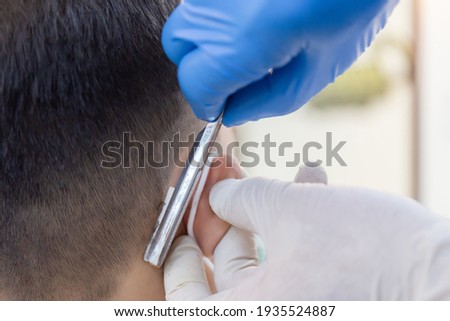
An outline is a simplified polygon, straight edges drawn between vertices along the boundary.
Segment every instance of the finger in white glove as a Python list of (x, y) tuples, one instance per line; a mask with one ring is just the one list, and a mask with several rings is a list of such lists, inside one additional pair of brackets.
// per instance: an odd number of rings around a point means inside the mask
[(214, 254), (214, 273), (216, 288), (218, 292), (233, 288), (247, 276), (254, 272), (254, 269), (259, 266), (258, 254), (254, 234), (237, 228), (232, 226), (216, 247)]
[(322, 166), (312, 166), (304, 165), (300, 167), (298, 172), (295, 178), (294, 177), (294, 182), (298, 183), (302, 183), (307, 184), (305, 183), (316, 184), (322, 184), (327, 185), (328, 183), (328, 179), (327, 174), (325, 170)]
[(181, 236), (175, 240), (166, 260), (164, 268), (164, 282), (167, 300), (198, 300), (203, 299), (211, 295), (211, 294), (203, 267), (203, 256), (197, 244), (194, 239), (188, 236)]

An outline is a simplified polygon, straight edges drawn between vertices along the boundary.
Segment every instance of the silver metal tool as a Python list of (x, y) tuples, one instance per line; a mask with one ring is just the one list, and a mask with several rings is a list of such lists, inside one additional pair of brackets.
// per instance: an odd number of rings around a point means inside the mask
[(211, 152), (211, 148), (216, 139), (222, 123), (222, 115), (215, 121), (207, 124), (205, 128), (198, 134), (191, 150), (185, 167), (175, 188), (172, 187), (168, 190), (164, 204), (154, 228), (151, 240), (148, 245), (144, 256), (144, 260), (157, 267), (161, 267), (173, 242), (176, 233), (198, 181), (204, 166)]

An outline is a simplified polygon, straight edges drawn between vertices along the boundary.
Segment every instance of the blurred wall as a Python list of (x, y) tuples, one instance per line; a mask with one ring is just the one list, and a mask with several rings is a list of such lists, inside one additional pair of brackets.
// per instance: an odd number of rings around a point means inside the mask
[[(236, 129), (236, 135), (241, 144), (250, 141), (261, 143), (269, 132), (273, 141), (277, 141), (277, 146), (284, 142), (293, 142), (294, 148), (281, 155), (275, 147), (269, 155), (276, 164), (275, 168), (262, 161), (256, 166), (247, 169), (251, 175), (262, 176), (291, 180), (297, 172), (297, 167), (289, 167), (285, 163), (292, 159), (294, 153), (301, 153), (304, 145), (311, 141), (326, 145), (326, 132), (332, 132), (334, 145), (341, 141), (347, 141), (340, 154), (348, 166), (343, 167), (336, 163), (326, 167), (331, 184), (339, 184), (364, 186), (402, 195), (412, 196), (413, 169), (412, 150), (413, 144), (412, 137), (413, 85), (411, 75), (411, 54), (413, 34), (412, 5), (411, 0), (404, 0), (396, 10), (385, 29), (377, 38), (374, 44), (361, 58), (348, 74), (338, 79), (335, 85), (318, 99), (316, 106), (312, 104), (304, 107), (294, 114), (247, 124)], [(357, 105), (361, 95), (360, 91), (372, 84), (372, 80), (379, 81), (380, 75), (387, 82), (388, 88), (383, 94), (371, 99), (363, 105)], [(310, 154), (312, 160), (325, 157), (323, 151), (317, 151)], [(260, 146), (251, 150), (264, 159), (264, 149)], [(373, 77), (368, 74), (375, 64), (379, 76)], [(357, 98), (344, 100), (341, 96), (351, 95), (353, 90)], [(240, 155), (242, 161), (246, 160), (246, 156)], [(327, 103), (331, 106), (321, 106)]]
[(421, 149), (420, 158), (421, 180), (420, 190), (421, 200), (429, 207), (438, 212), (450, 217), (450, 176), (450, 16), (450, 0), (421, 0), (419, 4), (420, 31), (418, 61), (421, 115)]

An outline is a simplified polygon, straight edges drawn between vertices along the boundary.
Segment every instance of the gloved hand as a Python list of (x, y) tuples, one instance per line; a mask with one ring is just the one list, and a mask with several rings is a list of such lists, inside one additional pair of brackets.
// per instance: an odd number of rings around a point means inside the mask
[[(211, 262), (202, 255), (210, 256), (209, 253), (202, 252), (202, 239), (198, 244), (191, 236), (183, 236), (175, 240), (171, 251), (166, 260), (164, 271), (164, 277), (166, 292), (166, 299), (171, 300), (189, 300), (211, 298), (210, 285), (221, 293), (215, 299), (223, 299), (226, 295), (225, 290), (232, 288), (252, 273), (259, 265), (259, 261), (254, 234), (250, 232), (231, 226), (226, 234), (222, 236), (218, 246), (214, 245), (214, 267), (211, 266)], [(328, 179), (325, 170), (321, 167), (312, 167), (302, 166), (293, 181), (300, 183), (306, 183), (327, 184)], [(204, 268), (209, 270), (213, 268), (215, 273), (213, 280), (209, 277), (211, 273), (205, 273)], [(240, 169), (240, 179), (248, 176), (244, 170)], [(221, 233), (220, 229), (215, 231), (204, 231), (208, 233)], [(198, 213), (199, 217), (205, 218), (203, 213)], [(202, 225), (208, 224), (209, 218)], [(200, 233), (205, 233), (199, 230)]]
[(231, 0), (185, 0), (175, 10), (165, 25), (162, 36), (163, 48), (171, 60), (179, 66), (178, 75), (181, 89), (197, 116), (205, 120), (214, 120), (225, 107), (224, 124), (230, 126), (261, 118), (286, 114), (297, 110), (346, 70), (371, 43), (378, 31), (382, 29), (398, 0), (304, 0), (300, 1), (284, 0), (263, 0), (253, 1)]
[[(233, 225), (234, 235), (226, 235), (218, 246), (214, 255), (219, 264), (215, 271), (216, 284), (219, 292), (213, 297), (206, 285), (200, 263), (200, 251), (193, 240), (187, 237), (178, 239), (167, 261), (165, 269), (165, 280), (167, 299), (298, 300), (423, 300), (450, 299), (450, 222), (432, 213), (414, 201), (362, 188), (324, 186), (319, 184), (299, 184), (259, 178), (249, 178), (241, 180), (226, 180), (217, 184), (211, 191), (210, 202), (213, 209), (220, 217)], [(255, 260), (254, 245), (249, 234), (244, 231), (259, 233), (266, 247), (267, 259), (259, 267)]]

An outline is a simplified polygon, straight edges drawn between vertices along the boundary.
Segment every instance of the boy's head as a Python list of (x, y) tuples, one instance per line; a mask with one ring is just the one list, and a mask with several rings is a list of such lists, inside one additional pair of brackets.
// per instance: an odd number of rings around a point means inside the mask
[[(170, 139), (179, 131), (182, 138), (199, 129), (200, 125), (182, 98), (177, 85), (175, 67), (169, 63), (160, 46), (161, 27), (178, 0), (3, 0), (0, 8), (1, 78), (0, 86), (0, 296), (12, 299), (104, 299), (116, 297), (121, 288), (143, 283), (138, 279), (127, 279), (129, 271), (143, 271), (150, 274), (159, 272), (143, 265), (142, 257), (166, 190), (172, 166), (161, 168), (138, 168), (138, 158), (135, 153), (130, 168), (105, 169), (101, 167), (103, 143), (111, 140), (122, 141), (123, 132), (131, 132), (133, 140), (156, 142), (153, 158), (164, 157), (160, 142)], [(149, 288), (153, 286), (149, 278), (142, 286)]]

